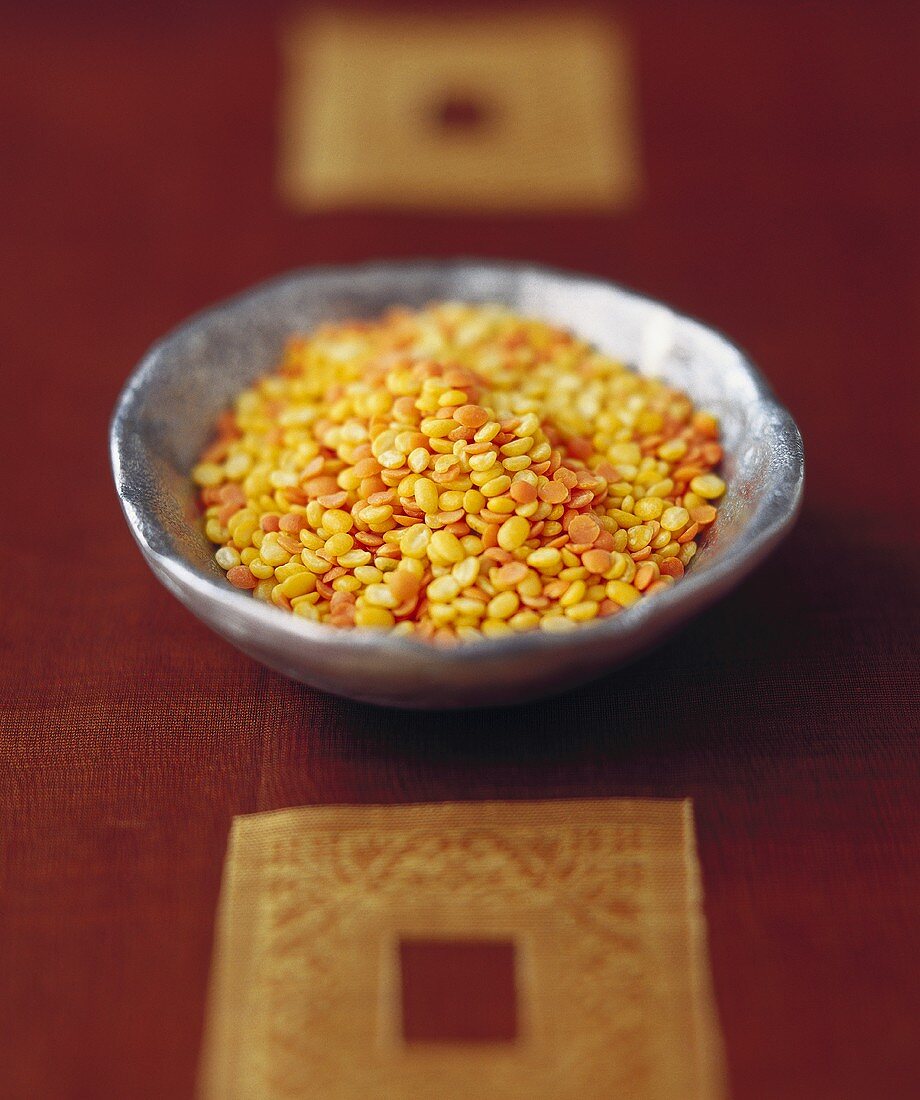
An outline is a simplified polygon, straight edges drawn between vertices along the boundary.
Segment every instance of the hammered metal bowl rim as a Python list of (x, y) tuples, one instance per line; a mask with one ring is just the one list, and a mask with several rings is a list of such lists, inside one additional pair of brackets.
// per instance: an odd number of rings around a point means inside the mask
[(674, 317), (712, 334), (736, 353), (758, 396), (751, 403), (773, 411), (779, 443), (795, 460), (778, 468), (741, 537), (701, 572), (689, 571), (680, 581), (651, 600), (640, 600), (621, 615), (581, 625), (571, 632), (553, 633), (537, 630), (447, 647), (368, 629), (349, 629), (349, 644), (385, 659), (423, 652), (433, 665), (442, 667), (496, 661), (538, 652), (569, 651), (592, 646), (604, 639), (635, 634), (640, 640), (651, 625), (681, 621), (741, 582), (764, 559), (794, 521), (801, 505), (804, 482), (804, 460), (801, 436), (792, 417), (745, 351), (718, 329), (665, 303), (608, 279), (537, 263), (459, 257), (451, 259), (372, 260), (364, 263), (317, 265), (296, 269), (264, 281), (193, 314), (150, 346), (124, 385), (114, 408), (109, 434), (111, 463), (118, 498), (130, 529), (142, 552), (169, 576), (244, 625), (273, 632), (297, 647), (307, 641), (320, 645), (342, 641), (342, 628), (294, 618), (203, 572), (175, 554), (161, 552), (151, 544), (150, 533), (155, 532), (163, 544), (169, 541), (153, 510), (132, 499), (123, 461), (137, 406), (148, 387), (155, 384), (159, 358), (172, 342), (200, 331), (220, 317), (301, 281), (407, 273), (527, 275), (546, 277), (576, 285), (607, 288), (636, 301), (662, 308)]

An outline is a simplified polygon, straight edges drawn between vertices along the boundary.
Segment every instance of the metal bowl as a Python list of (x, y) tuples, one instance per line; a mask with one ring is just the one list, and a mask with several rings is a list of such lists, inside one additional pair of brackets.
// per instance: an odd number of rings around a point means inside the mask
[[(374, 263), (363, 266), (310, 269), (280, 277), (196, 316), (159, 341), (143, 358), (118, 399), (109, 433), (114, 480), (128, 524), (153, 572), (195, 615), (244, 652), (285, 675), (333, 693), (383, 705), (419, 708), (452, 708), (513, 703), (567, 689), (632, 661), (741, 582), (789, 530), (801, 501), (804, 468), (802, 442), (795, 424), (746, 355), (719, 333), (654, 301), (601, 280), (528, 265), (461, 260)], [(232, 588), (215, 562), (197, 515), (189, 471), (212, 434), (216, 418), (237, 393), (276, 365), (287, 336), (326, 321), (376, 316), (395, 303), (413, 307), (442, 299), (505, 303), (515, 310), (565, 327), (645, 374), (660, 376), (721, 417), (727, 490), (714, 525), (685, 577), (667, 591), (639, 602), (619, 615), (561, 635), (537, 631), (453, 647), (440, 647), (373, 631), (340, 629), (299, 619)]]

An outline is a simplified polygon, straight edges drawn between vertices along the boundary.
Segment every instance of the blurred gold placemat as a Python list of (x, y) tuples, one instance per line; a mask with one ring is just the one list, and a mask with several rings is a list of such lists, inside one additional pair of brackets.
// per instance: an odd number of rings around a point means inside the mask
[(651, 800), (457, 803), (387, 807), (313, 807), (237, 817), (232, 826), (219, 908), (201, 1091), (206, 1100), (401, 1098), (631, 1098), (635, 1100), (707, 1100), (724, 1095), (719, 1033), (712, 999), (690, 802)]
[(628, 39), (608, 15), (580, 9), (569, 12), (540, 9), (505, 12), (470, 11), (454, 16), (395, 9), (376, 13), (325, 8), (288, 21), (284, 26), (279, 175), (280, 194), (292, 206), (309, 209), (343, 206), (507, 210), (610, 208), (627, 204), (638, 192), (638, 162), (633, 77)]

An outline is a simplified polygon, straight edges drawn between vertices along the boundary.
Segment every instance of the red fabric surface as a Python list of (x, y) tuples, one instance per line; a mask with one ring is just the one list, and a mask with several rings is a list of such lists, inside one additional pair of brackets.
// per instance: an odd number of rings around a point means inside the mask
[[(273, 5), (10, 6), (0, 53), (3, 394), (0, 409), (5, 454), (0, 699), (0, 1094), (11, 1097), (188, 1097), (197, 1059), (220, 866), (232, 814), (313, 802), (635, 795), (694, 797), (715, 983), (736, 1098), (912, 1096), (920, 1073), (920, 941), (916, 929), (920, 824), (917, 694), (916, 358), (920, 280), (916, 201), (920, 180), (916, 64), (920, 19), (915, 4), (679, 4), (658, 0), (616, 8), (635, 41), (645, 189), (636, 208), (607, 216), (295, 215), (278, 204), (274, 187), (279, 12)], [(748, 584), (642, 663), (576, 694), (515, 710), (437, 716), (385, 712), (323, 696), (266, 672), (213, 636), (157, 585), (131, 542), (109, 483), (105, 426), (120, 385), (147, 344), (191, 311), (257, 280), (298, 264), (454, 253), (533, 259), (609, 276), (666, 299), (730, 332), (760, 362), (803, 429), (808, 466), (805, 512), (794, 535)]]

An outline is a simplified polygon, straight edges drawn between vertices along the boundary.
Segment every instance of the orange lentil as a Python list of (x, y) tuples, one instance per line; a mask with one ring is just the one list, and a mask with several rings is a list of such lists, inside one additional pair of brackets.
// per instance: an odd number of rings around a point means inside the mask
[(393, 411), (397, 419), (406, 422), (410, 422), (417, 416), (413, 399), (409, 397), (400, 397), (394, 402)]
[(369, 456), (357, 462), (353, 468), (354, 475), (361, 479), (372, 477), (380, 473), (381, 467), (376, 458)]
[(325, 508), (331, 509), (334, 508), (341, 508), (347, 501), (347, 493), (343, 491), (317, 497), (319, 503)]
[(558, 504), (567, 500), (569, 496), (569, 490), (563, 482), (551, 481), (539, 487), (537, 494), (540, 500), (552, 504)]
[(710, 505), (701, 505), (690, 510), (690, 519), (701, 526), (709, 525), (716, 519), (717, 513), (716, 509)]
[(242, 589), (254, 589), (258, 583), (257, 579), (251, 572), (247, 566), (241, 565), (231, 568), (227, 573), (227, 579), (236, 587)]
[(336, 492), (339, 487), (335, 478), (330, 476), (317, 476), (306, 481), (304, 487), (309, 496), (317, 497)]
[(611, 566), (612, 559), (610, 553), (605, 549), (594, 548), (586, 551), (582, 556), (582, 561), (585, 567), (590, 573), (601, 574), (605, 573)]
[(382, 491), (387, 487), (379, 476), (372, 476), (361, 479), (358, 491), (360, 498), (366, 500), (368, 497), (376, 492)]
[(593, 451), (593, 446), (589, 440), (583, 437), (573, 436), (566, 441), (568, 453), (576, 458), (584, 460), (588, 458)]
[(463, 427), (479, 428), (489, 420), (489, 416), (485, 409), (475, 404), (469, 404), (459, 407), (455, 412), (454, 417)]
[(401, 603), (415, 598), (419, 590), (420, 584), (420, 578), (403, 570), (398, 570), (388, 575), (390, 587)]
[(205, 449), (202, 454), (201, 461), (214, 462), (220, 462), (226, 457), (227, 451), (227, 445), (225, 441), (220, 441)]
[(674, 578), (669, 576), (662, 576), (648, 587), (645, 592), (646, 596), (655, 594), (656, 592), (665, 591), (673, 582)]
[(527, 576), (529, 571), (526, 565), (522, 562), (512, 560), (501, 566), (496, 574), (495, 583), (504, 586), (515, 586), (523, 580)]
[(710, 414), (703, 412), (699, 412), (694, 414), (692, 422), (694, 430), (700, 435), (707, 438), (716, 438), (718, 431), (718, 424), (715, 418)]
[(236, 502), (232, 502), (222, 506), (217, 513), (218, 520), (222, 526), (226, 526), (230, 518), (243, 507), (243, 504)]
[(217, 427), (217, 432), (220, 437), (233, 438), (238, 438), (241, 434), (235, 418), (231, 410), (226, 410), (218, 416)]
[(575, 471), (565, 467), (561, 467), (553, 474), (553, 480), (560, 482), (568, 489), (574, 488), (578, 483), (578, 478)]
[(281, 531), (291, 534), (298, 534), (299, 531), (309, 526), (305, 516), (298, 513), (287, 513), (279, 518), (279, 527)]
[(509, 491), (512, 498), (518, 503), (527, 504), (532, 502), (537, 499), (537, 487), (528, 482), (521, 481), (513, 483)]
[(677, 578), (682, 577), (685, 571), (683, 565), (677, 557), (671, 557), (662, 561), (659, 566), (660, 572), (663, 576), (667, 575)]
[(489, 523), (485, 528), (482, 534), (482, 538), (483, 546), (487, 549), (498, 546), (498, 525), (494, 523)]
[(585, 515), (576, 515), (569, 523), (567, 529), (571, 540), (577, 544), (592, 545), (600, 533), (601, 527), (593, 517)]

